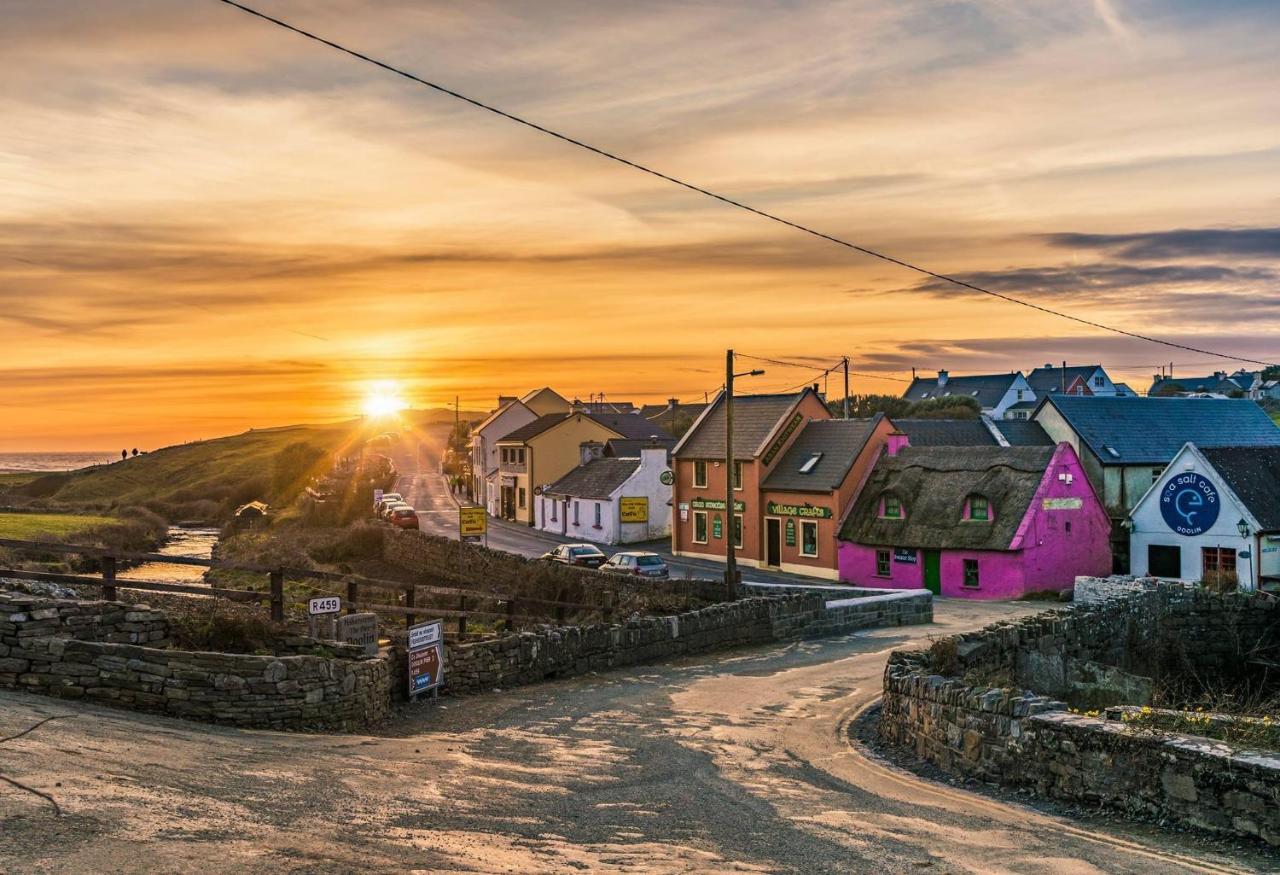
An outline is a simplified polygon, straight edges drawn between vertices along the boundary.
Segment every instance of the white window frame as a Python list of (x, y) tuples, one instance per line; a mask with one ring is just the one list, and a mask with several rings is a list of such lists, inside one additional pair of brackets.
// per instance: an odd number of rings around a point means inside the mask
[[(692, 542), (698, 544), (707, 544), (710, 535), (708, 515), (706, 511), (692, 511)], [(700, 540), (698, 537), (698, 520), (700, 516), (702, 519), (702, 526), (703, 536)]]
[[(693, 488), (708, 488), (708, 463), (704, 460), (695, 460), (693, 463)], [(701, 482), (699, 482), (699, 471), (701, 471)]]
[(573, 525), (578, 526), (580, 523), (580, 502), (577, 500), (573, 500)]
[(598, 529), (602, 527), (602, 507), (601, 502), (597, 501), (594, 504), (594, 527)]
[(734, 460), (731, 472), (734, 479), (734, 491), (742, 491), (744, 487), (743, 485), (744, 463), (740, 460)]
[(734, 546), (735, 550), (742, 550), (745, 537), (745, 522), (743, 514), (732, 514), (734, 528), (730, 535), (734, 538)]
[[(799, 545), (799, 555), (808, 558), (817, 558), (819, 554), (818, 537), (818, 525), (816, 521), (808, 520), (800, 520)], [(806, 527), (811, 527), (813, 531), (813, 552), (806, 552), (806, 545), (805, 531)]]

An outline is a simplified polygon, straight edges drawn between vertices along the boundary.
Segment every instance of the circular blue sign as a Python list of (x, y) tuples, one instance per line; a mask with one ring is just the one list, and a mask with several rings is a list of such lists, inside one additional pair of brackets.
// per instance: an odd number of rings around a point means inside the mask
[(1201, 534), (1211, 528), (1217, 520), (1220, 512), (1220, 502), (1217, 490), (1211, 481), (1199, 474), (1187, 472), (1177, 475), (1162, 487), (1160, 495), (1160, 507), (1162, 516), (1169, 528), (1180, 534), (1189, 536)]

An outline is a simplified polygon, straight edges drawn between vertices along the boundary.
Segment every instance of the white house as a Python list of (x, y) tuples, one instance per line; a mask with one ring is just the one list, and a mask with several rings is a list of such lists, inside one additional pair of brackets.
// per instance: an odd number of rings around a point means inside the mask
[(496, 410), (471, 431), (471, 444), (473, 490), (474, 500), (486, 509), (490, 515), (497, 515), (500, 491), (496, 485), (499, 465), (497, 441), (509, 433), (537, 419), (537, 415), (520, 400), (511, 400)]
[(1040, 398), (1050, 394), (1084, 395), (1109, 397), (1134, 393), (1126, 387), (1121, 388), (1122, 384), (1115, 384), (1101, 365), (1078, 365), (1070, 366), (1064, 363), (1059, 367), (1047, 362), (1043, 367), (1033, 369), (1025, 378)]
[(583, 463), (542, 490), (535, 503), (535, 527), (566, 537), (605, 544), (624, 544), (669, 537), (671, 530), (671, 497), (674, 478), (668, 462), (668, 450), (665, 445), (641, 448), (637, 457), (607, 458), (603, 456), (604, 444), (590, 440), (582, 445)]
[(1210, 583), (1236, 584), (1242, 590), (1280, 587), (1280, 447), (1200, 447), (1187, 442), (1129, 515), (1131, 571), (1135, 574)]

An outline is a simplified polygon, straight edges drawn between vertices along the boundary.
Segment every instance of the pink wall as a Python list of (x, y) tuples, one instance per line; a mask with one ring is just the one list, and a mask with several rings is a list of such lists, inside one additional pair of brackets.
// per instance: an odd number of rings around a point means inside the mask
[[(1011, 599), (1033, 591), (1069, 589), (1078, 575), (1107, 575), (1112, 565), (1109, 544), (1110, 522), (1071, 446), (1060, 443), (1007, 551), (941, 550), (940, 569), (942, 596), (982, 599)], [(876, 547), (841, 541), (838, 562), (840, 579), (862, 586), (913, 589), (924, 588), (924, 550), (918, 550), (916, 564), (890, 562), (890, 577), (876, 576)], [(980, 585), (977, 589), (964, 587), (964, 559), (978, 560)], [(1078, 500), (1080, 507), (1045, 508), (1046, 498), (1071, 504)], [(1068, 484), (1058, 478), (1068, 473), (1073, 481)], [(996, 506), (994, 516), (1004, 511)]]

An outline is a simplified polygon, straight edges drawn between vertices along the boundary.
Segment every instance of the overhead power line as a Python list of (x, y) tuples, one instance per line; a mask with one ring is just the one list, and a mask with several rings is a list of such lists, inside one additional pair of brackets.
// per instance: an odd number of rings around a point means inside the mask
[(528, 128), (591, 152), (599, 156), (739, 209), (812, 236), (955, 286), (1087, 326), (1130, 338), (1205, 355), (1253, 364), (1270, 365), (1274, 363), (1205, 349), (1127, 330), (1059, 311), (1016, 297), (985, 288), (961, 279), (934, 271), (790, 220), (662, 172), (508, 112), (274, 17), (235, 0), (217, 0), (226, 5), (416, 83)]

